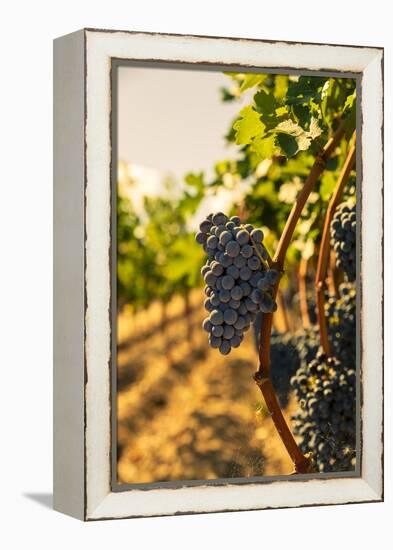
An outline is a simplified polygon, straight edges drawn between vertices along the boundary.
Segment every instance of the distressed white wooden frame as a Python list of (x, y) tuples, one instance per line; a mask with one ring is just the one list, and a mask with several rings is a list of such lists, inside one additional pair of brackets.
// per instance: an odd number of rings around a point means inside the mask
[[(190, 513), (379, 501), (383, 499), (383, 338), (382, 315), (383, 287), (383, 50), (379, 48), (325, 45), (92, 30), (82, 30), (55, 41), (55, 335), (55, 386), (54, 503), (56, 509), (84, 520)], [(110, 134), (111, 100), (111, 64), (113, 59), (149, 60), (257, 67), (285, 72), (290, 69), (357, 73), (361, 75), (361, 125), (362, 219), (361, 228), (362, 312), (361, 337), (362, 345), (361, 472), (359, 477), (301, 480), (301, 479), (238, 485), (140, 489), (111, 492), (111, 433), (110, 244), (111, 138)]]

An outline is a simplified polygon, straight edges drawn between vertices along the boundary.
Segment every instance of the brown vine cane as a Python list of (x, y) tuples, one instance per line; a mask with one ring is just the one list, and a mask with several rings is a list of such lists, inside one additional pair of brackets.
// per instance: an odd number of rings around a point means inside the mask
[(348, 180), (352, 169), (355, 163), (356, 149), (356, 133), (354, 132), (348, 152), (342, 168), (334, 191), (329, 203), (325, 217), (323, 231), (318, 260), (315, 282), (317, 305), (317, 313), (320, 336), (321, 346), (323, 350), (327, 355), (331, 355), (330, 342), (329, 344), (327, 322), (325, 310), (325, 301), (326, 279), (329, 261), (330, 249), (330, 225), (337, 206), (342, 197), (343, 191)]
[[(262, 394), (277, 431), (294, 465), (296, 473), (308, 473), (314, 470), (311, 457), (303, 455), (293, 436), (287, 424), (274, 391), (270, 377), (270, 342), (272, 326), (273, 313), (265, 313), (262, 317), (259, 345), (259, 368), (253, 377)], [(341, 122), (334, 134), (328, 141), (316, 159), (289, 215), (278, 245), (277, 250), (272, 260), (270, 267), (278, 270), (282, 275), (284, 267), (285, 256), (298, 221), (309, 196), (323, 171), (328, 160), (342, 139), (344, 132), (344, 127)], [(274, 299), (276, 296), (280, 280), (280, 278), (274, 288)]]

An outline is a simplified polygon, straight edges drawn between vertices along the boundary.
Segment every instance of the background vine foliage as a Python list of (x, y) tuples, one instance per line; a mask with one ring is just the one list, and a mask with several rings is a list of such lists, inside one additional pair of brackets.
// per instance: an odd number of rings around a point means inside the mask
[(312, 472), (352, 471), (356, 463), (356, 184), (355, 161), (356, 82), (352, 79), (314, 76), (226, 73), (227, 85), (216, 91), (224, 104), (238, 105), (238, 113), (223, 130), (229, 156), (218, 159), (209, 173), (191, 170), (179, 181), (169, 175), (160, 182), (159, 191), (144, 194), (144, 180), (130, 164), (119, 161), (117, 212), (118, 352), (118, 480), (123, 483), (230, 478)]

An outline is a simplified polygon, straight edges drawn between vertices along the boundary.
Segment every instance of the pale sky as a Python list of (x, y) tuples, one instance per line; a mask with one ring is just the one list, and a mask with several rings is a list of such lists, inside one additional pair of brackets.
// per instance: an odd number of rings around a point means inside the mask
[(216, 161), (233, 155), (225, 146), (224, 135), (228, 130), (230, 122), (243, 106), (238, 102), (222, 103), (220, 99), (219, 87), (230, 84), (230, 79), (219, 72), (192, 70), (149, 68), (121, 67), (119, 71), (118, 92), (118, 154), (119, 160), (157, 170), (163, 174), (170, 173), (180, 179), (188, 171), (203, 171), (212, 174), (211, 168)]

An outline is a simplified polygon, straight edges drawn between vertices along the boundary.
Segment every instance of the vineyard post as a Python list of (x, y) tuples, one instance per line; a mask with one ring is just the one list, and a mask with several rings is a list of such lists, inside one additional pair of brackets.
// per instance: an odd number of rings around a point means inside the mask
[[(296, 473), (307, 473), (312, 471), (312, 462), (310, 457), (304, 456), (296, 442), (287, 424), (274, 391), (270, 377), (270, 342), (272, 326), (273, 313), (263, 313), (259, 342), (259, 368), (253, 377), (262, 394), (277, 431), (286, 449), (294, 464)], [(344, 134), (344, 126), (341, 122), (334, 134), (327, 142), (320, 153), (316, 158), (309, 174), (292, 208), (283, 231), (275, 254), (273, 258), (271, 267), (282, 273), (284, 268), (284, 263), (287, 251), (297, 224), (308, 198), (325, 167), (326, 163), (340, 142)], [(276, 297), (280, 280), (278, 280), (274, 289), (274, 298)]]
[(326, 279), (330, 254), (330, 225), (336, 209), (355, 162), (356, 148), (356, 135), (354, 131), (351, 144), (341, 171), (333, 194), (329, 202), (324, 222), (323, 231), (318, 260), (315, 283), (317, 302), (317, 313), (321, 345), (324, 352), (329, 356), (331, 351), (328, 336), (327, 323), (325, 309), (325, 301)]

